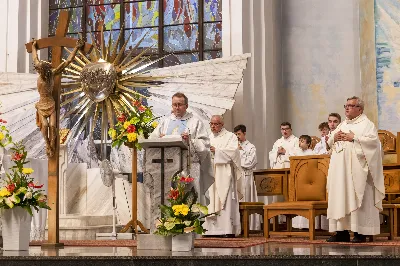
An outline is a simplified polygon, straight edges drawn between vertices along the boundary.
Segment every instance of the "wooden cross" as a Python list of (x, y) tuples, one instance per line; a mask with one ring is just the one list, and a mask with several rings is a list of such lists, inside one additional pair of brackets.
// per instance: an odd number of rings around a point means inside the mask
[[(59, 134), (56, 134), (56, 144), (54, 156), (48, 159), (48, 205), (52, 208), (48, 212), (48, 242), (44, 245), (56, 247), (64, 245), (59, 242), (59, 149), (60, 145)], [(52, 67), (55, 68), (61, 64), (62, 58), (62, 51), (63, 47), (74, 48), (76, 45), (77, 39), (69, 38), (65, 37), (68, 29), (69, 21), (69, 12), (64, 10), (59, 13), (59, 20), (55, 36), (37, 40), (37, 49), (52, 48)], [(60, 100), (61, 82), (61, 74), (59, 74), (54, 77), (53, 97), (55, 101), (55, 106), (57, 121), (56, 123), (57, 127), (56, 132), (59, 133)], [(91, 50), (92, 45), (86, 43), (82, 50), (87, 53)], [(25, 44), (28, 53), (32, 53), (32, 42)]]

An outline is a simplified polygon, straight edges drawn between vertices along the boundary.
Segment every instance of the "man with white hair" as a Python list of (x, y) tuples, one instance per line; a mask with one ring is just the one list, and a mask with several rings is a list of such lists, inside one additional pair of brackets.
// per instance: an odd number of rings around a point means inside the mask
[(363, 114), (364, 104), (360, 98), (354, 96), (347, 99), (347, 103), (344, 105), (346, 118), (331, 134), (328, 140), (328, 144), (332, 150), (332, 154), (327, 178), (328, 202), (327, 218), (329, 219), (329, 231), (337, 233), (326, 241), (331, 242), (350, 242), (349, 230), (354, 231), (354, 237), (351, 242), (358, 243), (366, 241), (366, 235), (376, 235), (380, 233), (380, 225), (379, 212), (382, 208), (382, 201), (385, 195), (384, 181), (381, 151), (381, 146), (375, 125)]
[(241, 181), (237, 180), (241, 177), (241, 160), (238, 146), (239, 144), (236, 135), (228, 131), (224, 127), (223, 117), (215, 114), (211, 119), (210, 124), (211, 132), (210, 139), (214, 177), (214, 182), (208, 190), (210, 201), (208, 208), (210, 213), (218, 212), (218, 215), (206, 217), (204, 227), (208, 231), (204, 234), (207, 236), (218, 236), (233, 237), (240, 234), (241, 229), (239, 209), (239, 201), (243, 196), (243, 192), (241, 192)]

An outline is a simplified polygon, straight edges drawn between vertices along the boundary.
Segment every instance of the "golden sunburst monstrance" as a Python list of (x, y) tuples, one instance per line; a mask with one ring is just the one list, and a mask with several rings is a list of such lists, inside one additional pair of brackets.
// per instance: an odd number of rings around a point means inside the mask
[[(71, 103), (75, 105), (61, 115), (60, 121), (66, 118), (70, 118), (74, 123), (71, 129), (71, 133), (68, 137), (67, 142), (75, 139), (74, 144), (90, 120), (96, 121), (101, 113), (102, 143), (106, 135), (108, 123), (112, 129), (116, 117), (123, 113), (135, 112), (133, 102), (147, 97), (133, 88), (145, 88), (157, 86), (157, 84), (163, 77), (157, 77), (148, 75), (146, 68), (164, 58), (151, 61), (150, 56), (146, 56), (146, 52), (153, 47), (147, 48), (140, 52), (138, 48), (146, 36), (143, 36), (133, 48), (129, 51), (127, 56), (124, 58), (124, 52), (130, 37), (117, 52), (123, 32), (121, 30), (116, 42), (113, 44), (111, 38), (111, 33), (106, 45), (103, 30), (101, 30), (101, 34), (100, 47), (97, 47), (93, 34), (91, 33), (91, 40), (94, 47), (88, 57), (79, 50), (73, 61), (65, 71), (63, 78), (69, 80), (62, 83), (63, 92), (61, 93), (62, 99), (60, 106), (62, 108)], [(96, 123), (89, 123), (90, 127), (90, 134), (93, 134)], [(64, 48), (69, 53), (73, 52), (68, 49)]]

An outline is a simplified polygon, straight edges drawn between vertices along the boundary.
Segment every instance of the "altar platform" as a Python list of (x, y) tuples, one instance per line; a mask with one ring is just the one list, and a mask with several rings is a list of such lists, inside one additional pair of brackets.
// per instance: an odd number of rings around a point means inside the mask
[(356, 265), (360, 266), (365, 265), (371, 266), (380, 265), (400, 265), (400, 241), (384, 242), (377, 242), (362, 244), (331, 244), (318, 240), (312, 243), (301, 243), (301, 239), (294, 242), (271, 242), (243, 248), (196, 248), (190, 252), (178, 252), (147, 250), (138, 250), (134, 247), (110, 247), (66, 246), (61, 249), (46, 249), (39, 246), (31, 246), (29, 251), (21, 252), (0, 251), (0, 265), (4, 266), (13, 265), (100, 265), (116, 265), (120, 266), (131, 265), (140, 266), (145, 265), (158, 266), (205, 265), (212, 266), (233, 265), (250, 266), (273, 265)]

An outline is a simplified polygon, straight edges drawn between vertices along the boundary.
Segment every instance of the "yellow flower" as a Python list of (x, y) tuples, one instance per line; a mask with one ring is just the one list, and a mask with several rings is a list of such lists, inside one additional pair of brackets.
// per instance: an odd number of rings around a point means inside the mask
[(154, 129), (155, 128), (158, 126), (158, 122), (157, 121), (153, 121), (151, 125)]
[(127, 134), (128, 142), (132, 142), (136, 141), (137, 137), (137, 133), (129, 133)]
[(1, 131), (0, 134), (0, 140), (1, 142), (4, 138), (5, 137), (3, 133)]
[(115, 129), (111, 128), (110, 128), (108, 132), (108, 135), (113, 139), (111, 140), (115, 140), (117, 133)]
[(22, 173), (28, 175), (33, 173), (35, 171), (31, 168), (23, 168), (22, 171)]
[(11, 193), (6, 189), (8, 188), (4, 187), (0, 190), (0, 197), (5, 197), (11, 195)]
[(128, 121), (124, 122), (123, 126), (124, 128), (125, 129), (126, 129), (132, 124)]
[(174, 215), (176, 215), (183, 214), (181, 215), (185, 216), (187, 215), (189, 211), (189, 207), (187, 205), (183, 204), (179, 205), (176, 205), (172, 206), (173, 212), (174, 210)]

